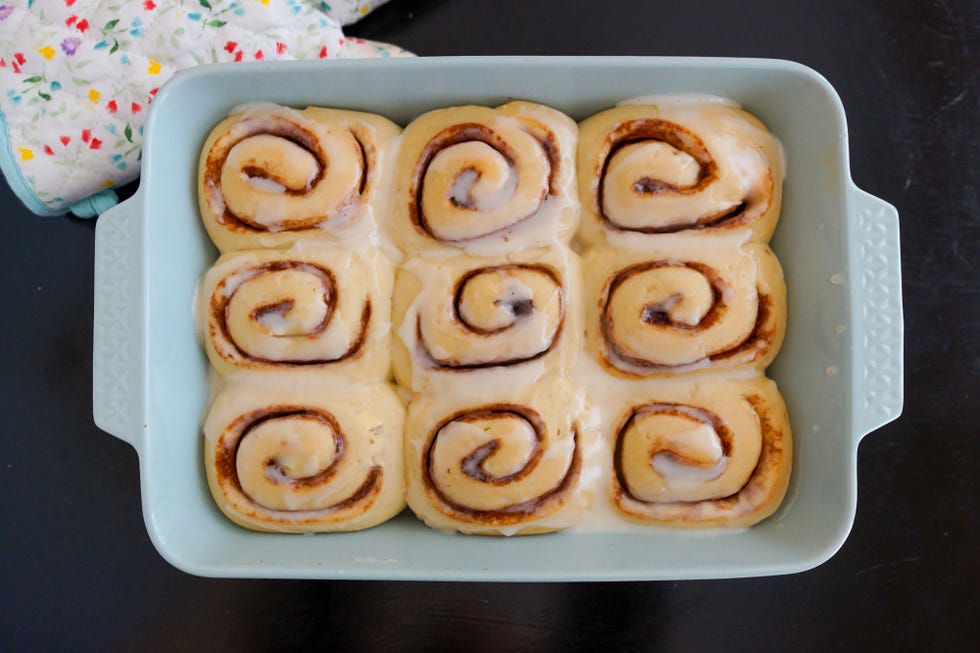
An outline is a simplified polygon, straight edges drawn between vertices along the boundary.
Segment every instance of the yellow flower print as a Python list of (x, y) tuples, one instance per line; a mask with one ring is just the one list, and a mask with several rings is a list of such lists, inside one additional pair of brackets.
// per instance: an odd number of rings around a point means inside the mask
[(365, 15), (369, 12), (371, 8), (370, 4), (369, 4), (362, 6), (359, 11), (361, 15)]
[(28, 148), (18, 148), (18, 152), (20, 156), (23, 161), (28, 161), (34, 158), (34, 154), (32, 150)]
[(97, 89), (93, 88), (89, 90), (88, 96), (90, 100), (91, 100), (93, 104), (98, 104), (99, 99), (101, 96), (100, 92)]
[(56, 52), (51, 46), (47, 45), (37, 50), (37, 52), (42, 55), (47, 61), (53, 58)]
[(106, 188), (110, 188), (114, 186), (116, 182), (110, 179), (106, 179), (108, 180), (103, 181), (101, 185), (101, 188), (105, 189)]
[(148, 74), (155, 75), (161, 73), (161, 64), (154, 60), (150, 60), (150, 62), (147, 70)]

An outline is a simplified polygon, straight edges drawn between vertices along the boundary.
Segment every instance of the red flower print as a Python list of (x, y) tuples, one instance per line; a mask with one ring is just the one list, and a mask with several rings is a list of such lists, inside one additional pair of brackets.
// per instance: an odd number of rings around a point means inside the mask
[(326, 58), (327, 56), (327, 50), (326, 46), (322, 46), (319, 52), (319, 58)]
[(151, 0), (146, 0), (143, 2), (143, 6), (145, 10), (150, 11), (156, 8), (156, 4)]
[(66, 27), (70, 27), (74, 25), (78, 19), (77, 15), (70, 15), (65, 21), (65, 23)]
[(234, 62), (241, 62), (243, 57), (243, 52), (239, 50), (239, 51), (235, 53)]
[(135, 102), (131, 102), (131, 113), (135, 114), (136, 113), (140, 112), (142, 109), (141, 105)]
[(87, 19), (83, 19), (77, 23), (76, 27), (79, 31), (84, 33), (89, 27), (89, 23)]
[(77, 0), (65, 0), (65, 4), (67, 7), (71, 7), (75, 2)]
[(70, 137), (66, 135), (62, 135), (59, 139), (61, 143), (65, 146), (67, 146), (70, 142)]
[(43, 150), (47, 155), (51, 156), (55, 155), (53, 150), (50, 146), (46, 145), (44, 145)]
[(255, 52), (254, 57), (255, 60), (260, 60), (264, 59), (264, 55), (261, 49)]
[(26, 62), (26, 58), (23, 54), (23, 53), (18, 52), (14, 54), (14, 59), (17, 64), (22, 65)]
[(116, 113), (116, 112), (118, 108), (116, 100), (115, 101), (114, 99), (109, 101), (106, 105), (106, 109), (111, 113)]
[(102, 141), (96, 138), (93, 138), (89, 144), (89, 148), (93, 150), (97, 150), (101, 148), (102, 142)]
[(83, 129), (81, 139), (82, 137), (83, 142), (87, 143), (90, 141), (91, 137), (91, 130), (89, 129)]
[(286, 44), (282, 42), (277, 42), (276, 45), (276, 50), (277, 54), (283, 54), (286, 50)]
[(2, 58), (0, 58), (0, 68), (5, 67), (6, 67), (6, 61)]
[(345, 40), (343, 37), (339, 37), (341, 38), (338, 38), (338, 43), (341, 47), (344, 44)]
[(237, 47), (237, 43), (234, 41), (227, 41), (223, 48), (227, 53), (233, 53)]
[(159, 87), (155, 87), (149, 91), (150, 96), (155, 96), (157, 93), (159, 89)]

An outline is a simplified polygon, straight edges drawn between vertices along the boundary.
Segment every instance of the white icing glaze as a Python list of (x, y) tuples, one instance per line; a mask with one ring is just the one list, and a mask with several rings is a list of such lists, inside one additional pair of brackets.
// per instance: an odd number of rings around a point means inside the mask
[(269, 179), (261, 177), (251, 177), (241, 172), (244, 181), (253, 188), (257, 190), (275, 194), (284, 194), (287, 188), (281, 184)]
[[(452, 315), (452, 289), (458, 276), (467, 269), (453, 267), (451, 258), (443, 259), (448, 264), (416, 258), (403, 263), (403, 269), (417, 277), (421, 287), (395, 332), (411, 355), (413, 371), (413, 390), (417, 392), (452, 392), (462, 378), (467, 383), (490, 387), (527, 387), (536, 382), (548, 369), (545, 360), (552, 352), (535, 359), (537, 353), (548, 348), (554, 338), (561, 337), (552, 321), (557, 308), (550, 303), (539, 306), (508, 330), (488, 337), (468, 337), (462, 331), (456, 332), (458, 325)], [(495, 355), (529, 360), (512, 365), (488, 367), (457, 372), (434, 369), (431, 362), (420, 355), (419, 330), (420, 319), (425, 346), (435, 359), (448, 359), (458, 354), (460, 343), (466, 343), (465, 356), (474, 361), (493, 361)], [(521, 298), (533, 295), (532, 289), (518, 278), (504, 277), (502, 300), (511, 296)], [(504, 307), (498, 311), (500, 323), (514, 322), (516, 317)], [(559, 287), (558, 292), (565, 307), (569, 302), (567, 288)], [(438, 338), (441, 333), (453, 338), (452, 348)], [(500, 325), (491, 323), (480, 325), (492, 328)]]

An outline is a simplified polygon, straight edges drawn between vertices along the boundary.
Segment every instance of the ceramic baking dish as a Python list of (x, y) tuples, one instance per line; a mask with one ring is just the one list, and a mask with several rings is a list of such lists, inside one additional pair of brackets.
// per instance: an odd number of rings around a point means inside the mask
[[(550, 58), (506, 57), (275, 63), (201, 67), (177, 76), (158, 93), (144, 130), (143, 177), (137, 194), (100, 217), (97, 227), (94, 344), (94, 413), (97, 426), (134, 445), (139, 455), (143, 511), (150, 538), (167, 561), (188, 572), (206, 576), (458, 580), (612, 580), (717, 578), (791, 573), (814, 567), (833, 555), (850, 531), (856, 507), (856, 451), (861, 437), (900, 415), (903, 400), (902, 327), (898, 218), (894, 207), (856, 188), (849, 176), (846, 119), (837, 93), (819, 74), (798, 64), (771, 60), (659, 58)], [(579, 119), (631, 96), (682, 92), (729, 96), (760, 117), (783, 142), (788, 166), (782, 217), (772, 244), (784, 267), (789, 293), (789, 328), (784, 347), (770, 371), (787, 401), (794, 430), (796, 452), (790, 490), (778, 513), (753, 529), (704, 535), (655, 529), (639, 533), (567, 533), (510, 539), (453, 536), (426, 528), (409, 513), (363, 533), (307, 536), (259, 534), (234, 526), (215, 507), (205, 480), (200, 426), (207, 396), (208, 362), (193, 332), (192, 297), (199, 277), (217, 256), (197, 217), (196, 160), (208, 131), (236, 105), (254, 101), (342, 107), (380, 113), (404, 125), (425, 110), (463, 103), (496, 105), (515, 97), (549, 104)]]

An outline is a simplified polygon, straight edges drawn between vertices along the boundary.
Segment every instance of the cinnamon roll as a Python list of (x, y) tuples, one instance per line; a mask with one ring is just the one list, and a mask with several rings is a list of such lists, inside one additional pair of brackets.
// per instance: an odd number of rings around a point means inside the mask
[(500, 384), (453, 394), (423, 395), (410, 405), (406, 428), (406, 458), (409, 506), (430, 527), (473, 534), (533, 534), (565, 528), (579, 520), (590, 505), (594, 489), (597, 430), (586, 406), (584, 396), (561, 382), (545, 381), (531, 387), (517, 390)]
[(293, 376), (302, 375), (308, 378), (329, 375), (351, 381), (382, 380), (388, 377), (390, 361), (390, 303), (393, 271), (389, 262), (377, 249), (358, 253), (332, 245), (301, 242), (288, 250), (261, 250), (232, 253), (222, 256), (204, 276), (198, 298), (198, 313), (208, 357), (219, 374), (227, 376), (237, 372), (284, 373)]
[(252, 530), (291, 532), (351, 531), (371, 527), (392, 517), (404, 507), (403, 449), (400, 442), (405, 410), (391, 387), (386, 384), (368, 384), (355, 387), (314, 383), (287, 384), (231, 384), (216, 396), (204, 424), (206, 470), (210, 489), (219, 508), (236, 523)]
[(634, 385), (616, 400), (618, 407), (608, 411), (615, 418), (607, 425), (613, 456), (612, 497), (616, 508), (630, 520), (673, 527), (750, 526), (774, 513), (786, 492), (792, 464), (792, 435), (785, 406), (774, 382), (761, 376), (752, 380), (736, 381), (707, 380), (695, 384), (661, 383)]
[(410, 256), (428, 249), (450, 247), (477, 254), (498, 254), (563, 242), (567, 243), (577, 224), (577, 208), (573, 200), (574, 166), (577, 126), (570, 118), (555, 110), (535, 103), (514, 101), (495, 109), (476, 106), (455, 107), (434, 111), (419, 117), (406, 128), (398, 157), (392, 216), (394, 241)]
[(745, 244), (741, 248), (709, 247), (631, 252), (606, 248), (594, 248), (583, 258), (583, 268), (590, 272), (586, 276), (587, 316), (587, 346), (607, 371), (615, 375), (634, 378), (671, 375), (695, 371), (738, 368), (765, 369), (775, 357), (782, 343), (786, 324), (786, 288), (779, 263), (767, 245)]
[(767, 242), (775, 227), (781, 205), (782, 159), (779, 143), (755, 117), (731, 104), (698, 97), (679, 96), (648, 99), (642, 103), (623, 104), (592, 116), (582, 123), (577, 165), (580, 202), (583, 210), (580, 235), (585, 242), (642, 248), (655, 245), (659, 235), (673, 233), (718, 234), (740, 231), (753, 240)]
[(373, 234), (375, 211), (383, 213), (383, 189), (395, 140), (401, 129), (385, 118), (371, 114), (313, 107), (302, 111), (271, 105), (255, 105), (218, 123), (207, 139), (200, 157), (198, 190), (201, 218), (214, 243), (223, 252), (238, 250), (287, 246), (301, 238), (345, 239), (356, 244)]
[(546, 371), (556, 373), (570, 365), (580, 347), (581, 335), (579, 264), (576, 255), (563, 248), (526, 251), (518, 255), (490, 258), (462, 256), (439, 259), (418, 258), (407, 261), (397, 273), (393, 301), (393, 321), (397, 329), (392, 356), (395, 375), (401, 384), (417, 391), (468, 383), (498, 382), (504, 378), (519, 385), (531, 384)]

